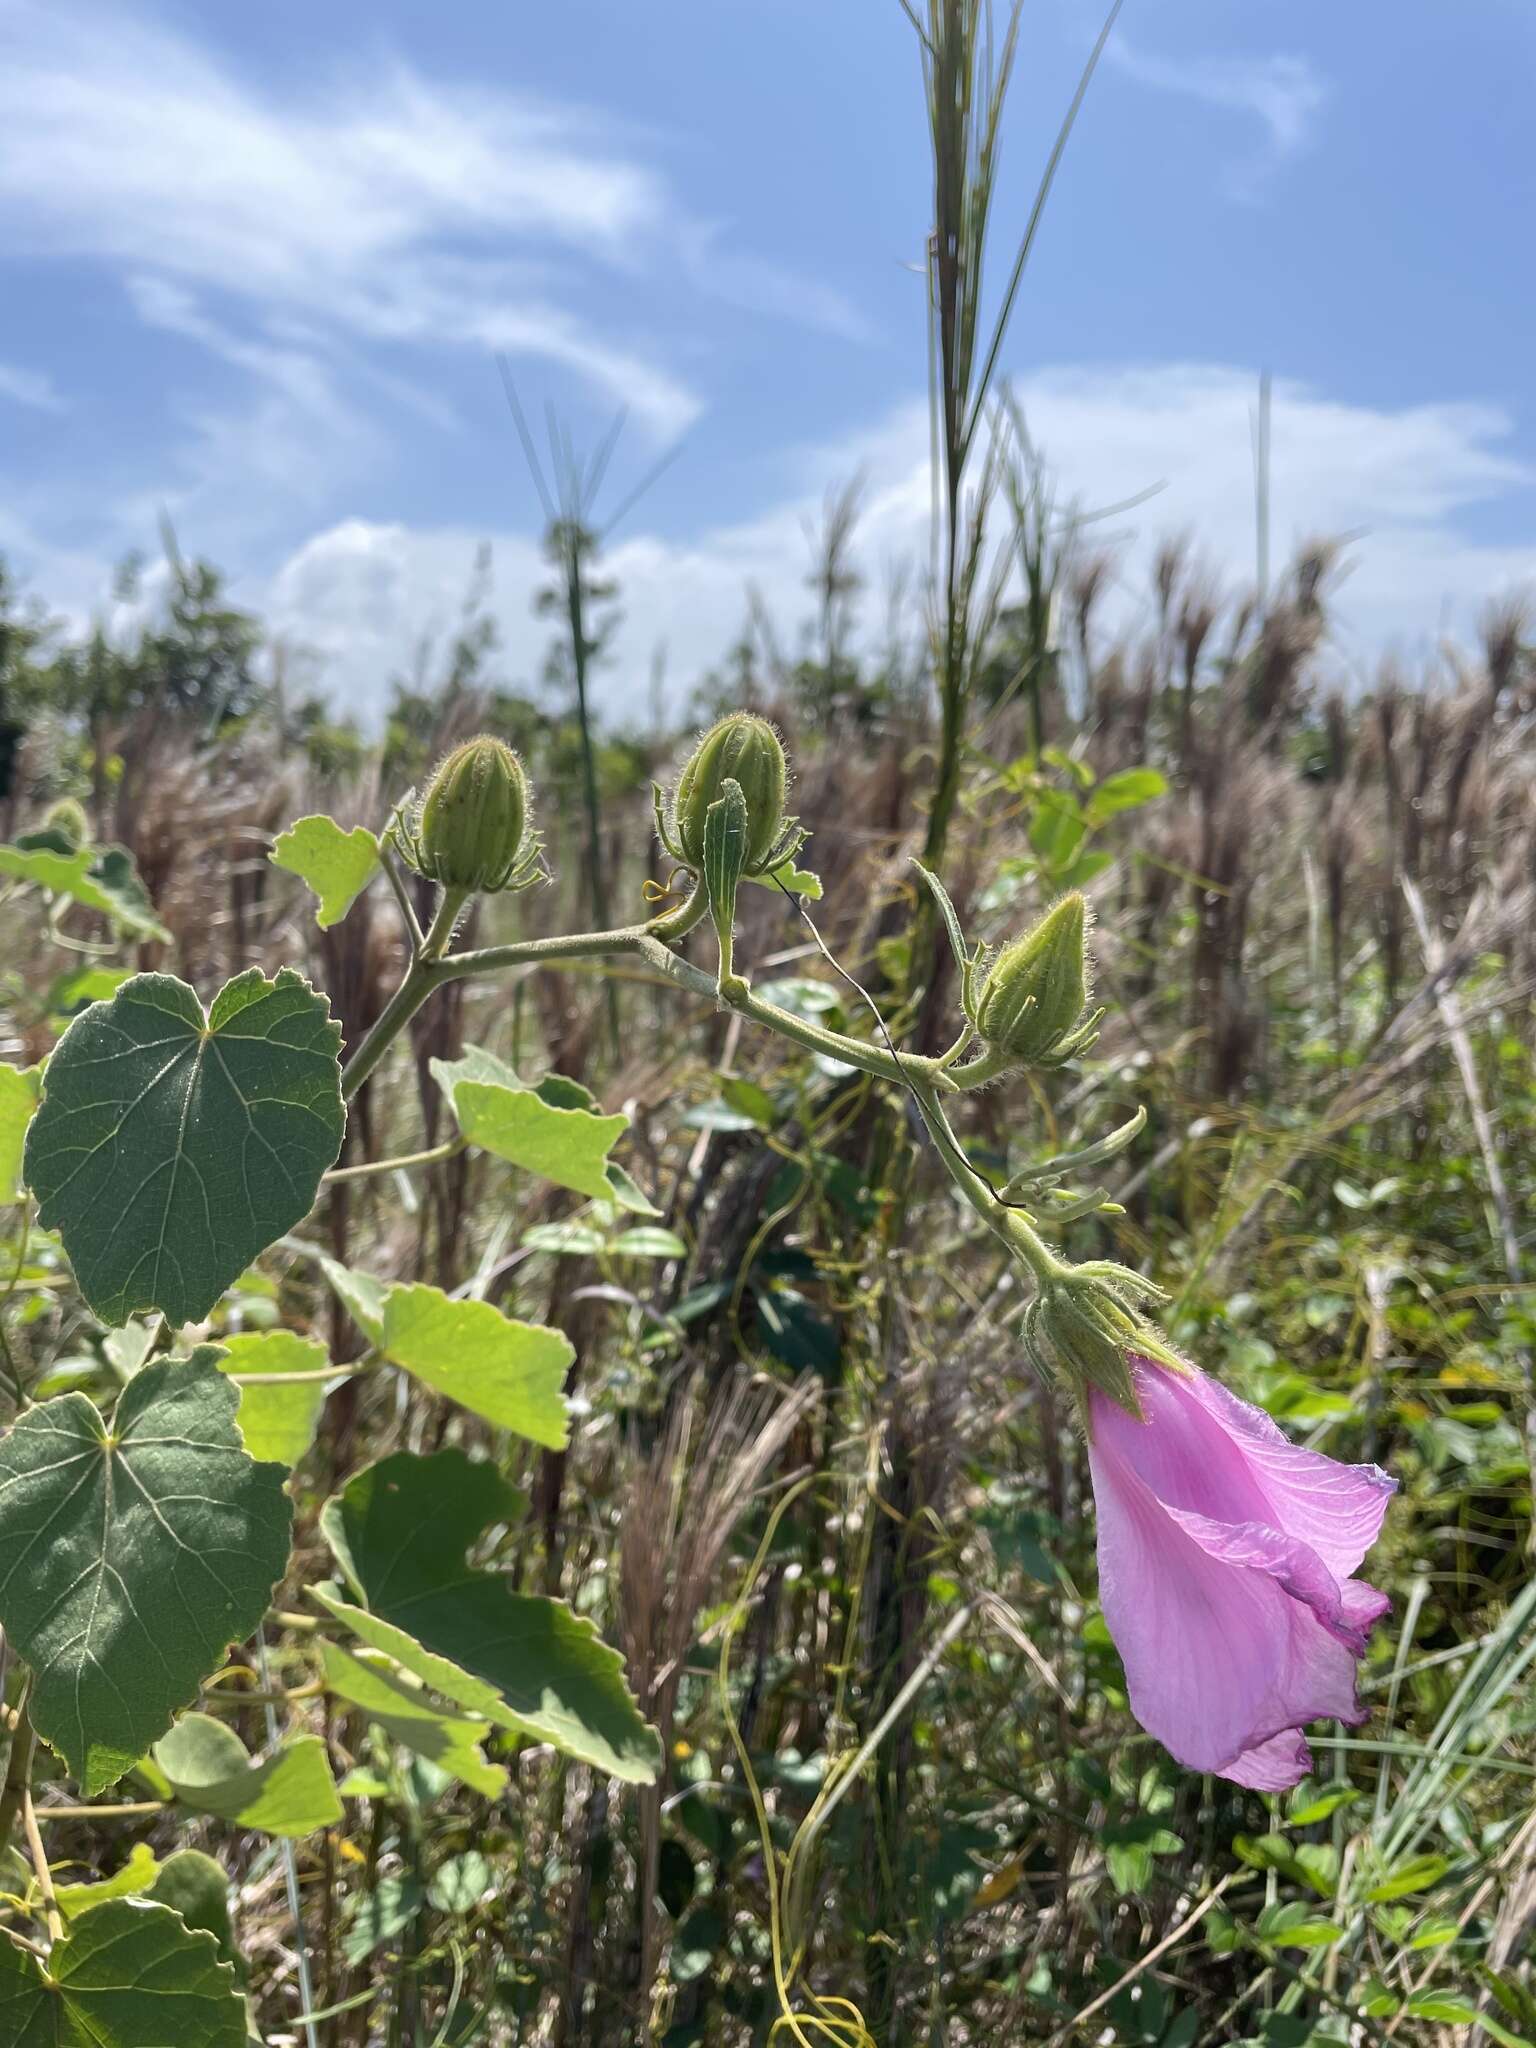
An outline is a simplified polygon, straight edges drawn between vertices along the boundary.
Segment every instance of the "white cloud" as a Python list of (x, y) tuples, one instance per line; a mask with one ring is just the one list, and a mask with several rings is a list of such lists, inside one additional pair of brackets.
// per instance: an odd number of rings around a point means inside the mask
[[(1279, 381), (1274, 391), (1272, 504), (1276, 554), (1316, 533), (1355, 535), (1353, 574), (1342, 588), (1335, 658), (1345, 674), (1389, 645), (1431, 656), (1443, 630), (1466, 627), (1489, 595), (1536, 578), (1536, 511), (1528, 545), (1485, 546), (1458, 530), (1458, 514), (1531, 488), (1536, 475), (1508, 451), (1511, 422), (1497, 407), (1452, 402), (1391, 410), (1343, 404), (1301, 384)], [(816, 526), (827, 487), (861, 469), (866, 479), (857, 551), (872, 587), (863, 612), (870, 631), (879, 626), (882, 573), (895, 561), (926, 562), (927, 430), (924, 407), (913, 402), (861, 436), (787, 458), (778, 495), (759, 516), (676, 540), (641, 533), (614, 547), (605, 564), (621, 583), (626, 619), (597, 695), (610, 714), (643, 716), (654, 649), (665, 644), (674, 697), (721, 658), (745, 619), (748, 586), (757, 589), (790, 648), (808, 610), (806, 525)], [(1032, 433), (1058, 479), (1058, 501), (1091, 510), (1161, 484), (1152, 503), (1100, 530), (1122, 543), (1121, 572), (1104, 623), (1132, 627), (1147, 616), (1146, 559), (1156, 538), (1185, 527), (1232, 590), (1253, 580), (1252, 377), (1221, 365), (1045, 370), (1018, 386)], [(524, 680), (538, 674), (550, 627), (531, 615), (531, 597), (546, 571), (529, 537), (348, 520), (310, 537), (260, 592), (253, 592), (292, 646), (316, 649), (338, 700), (367, 717), (377, 712), (388, 676), (406, 671), (417, 643), (452, 630), (482, 538), (493, 546), (492, 606), (505, 632), (507, 672)]]
[(278, 93), (245, 81), (184, 35), (128, 10), (77, 0), (0, 0), (0, 192), (12, 249), (97, 260), (242, 310), (266, 329), (298, 318), (325, 336), (425, 347), (500, 349), (560, 364), (633, 412), (660, 440), (680, 434), (702, 410), (701, 397), (642, 342), (615, 339), (572, 309), (573, 289), (594, 265), (606, 274), (617, 321), (628, 318), (623, 282), (661, 271), (691, 290), (851, 335), (860, 329), (842, 297), (733, 246), (724, 229), (691, 220), (657, 171), (641, 159), (642, 140), (608, 115), (459, 81), (433, 83), (400, 63), (321, 74), (306, 91)]
[(581, 245), (616, 257), (663, 212), (660, 189), (647, 170), (599, 150), (587, 116), (505, 96), (436, 92), (402, 68), (355, 84), (334, 82), (304, 105), (260, 98), (183, 38), (122, 13), (3, 0), (9, 60), (0, 76), (0, 183), (41, 247), (139, 261), (149, 248), (166, 268), (229, 291), (324, 302), (335, 285), (368, 280), (381, 259), (409, 252), (439, 233), (514, 235), (522, 244)]
[(48, 374), (0, 362), (0, 397), (31, 409), (58, 412), (66, 409), (65, 403)]
[(1106, 49), (1106, 59), (1131, 78), (1154, 89), (1189, 98), (1217, 109), (1259, 120), (1265, 132), (1266, 146), (1260, 157), (1229, 165), (1228, 182), (1235, 196), (1254, 197), (1266, 175), (1310, 140), (1331, 88), (1304, 57), (1279, 53), (1256, 57), (1203, 56), (1172, 59), (1152, 54), (1117, 32)]

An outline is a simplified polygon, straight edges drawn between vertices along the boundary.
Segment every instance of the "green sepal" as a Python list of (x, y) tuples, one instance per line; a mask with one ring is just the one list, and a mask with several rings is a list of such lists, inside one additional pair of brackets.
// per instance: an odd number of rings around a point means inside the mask
[(733, 972), (734, 919), (738, 888), (746, 865), (748, 849), (748, 813), (746, 800), (739, 783), (729, 777), (723, 783), (720, 796), (709, 807), (705, 822), (703, 850), (703, 878), (719, 948), (719, 993), (722, 1000), (739, 999), (746, 991), (746, 982)]

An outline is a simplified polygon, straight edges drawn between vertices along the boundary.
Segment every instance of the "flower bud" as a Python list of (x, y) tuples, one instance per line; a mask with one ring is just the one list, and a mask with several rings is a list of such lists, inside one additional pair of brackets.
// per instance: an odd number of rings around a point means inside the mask
[(703, 867), (706, 816), (728, 780), (735, 780), (742, 792), (747, 808), (747, 843), (743, 873), (759, 875), (775, 864), (776, 851), (784, 841), (787, 770), (783, 748), (771, 724), (753, 714), (738, 711), (719, 721), (702, 738), (682, 771), (672, 804), (671, 838), (676, 855), (697, 874)]
[(984, 1043), (993, 1051), (1026, 1066), (1056, 1065), (1086, 1045), (1084, 1012), (1089, 994), (1086, 943), (1087, 913), (1084, 897), (1076, 890), (1063, 898), (1027, 935), (1004, 948), (985, 977), (976, 1004), (975, 1026)]
[(44, 829), (70, 842), (71, 846), (78, 847), (90, 844), (91, 834), (90, 823), (83, 805), (76, 798), (66, 797), (57, 800), (49, 806), (44, 819)]
[(525, 772), (516, 753), (496, 737), (483, 734), (458, 746), (439, 764), (421, 802), (408, 852), (419, 872), (454, 890), (493, 892), (512, 886), (531, 866), (537, 847), (528, 832), (530, 800)]
[(1095, 1389), (1140, 1420), (1140, 1410), (1130, 1364), (1130, 1353), (1140, 1333), (1136, 1316), (1107, 1290), (1063, 1284), (1045, 1287), (1027, 1312), (1026, 1345), (1047, 1369), (1059, 1372), (1086, 1423), (1090, 1416), (1090, 1390)]

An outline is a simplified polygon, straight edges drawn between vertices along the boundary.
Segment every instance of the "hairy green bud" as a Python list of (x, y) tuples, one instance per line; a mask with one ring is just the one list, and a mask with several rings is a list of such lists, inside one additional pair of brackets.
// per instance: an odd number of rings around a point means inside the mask
[(530, 796), (525, 772), (515, 751), (493, 736), (481, 735), (454, 748), (437, 768), (421, 801), (413, 825), (402, 838), (402, 851), (417, 871), (450, 889), (493, 893), (533, 879), (538, 858), (538, 840), (529, 830)]
[(1086, 943), (1087, 907), (1081, 892), (1066, 895), (1027, 935), (1004, 948), (988, 971), (976, 1001), (975, 1026), (988, 1049), (1018, 1064), (1036, 1066), (1058, 1065), (1091, 1043), (1098, 1017), (1084, 1018), (1089, 994), (1089, 968)]
[(49, 806), (44, 818), (44, 830), (58, 835), (77, 847), (89, 844), (91, 839), (90, 823), (83, 805), (76, 798), (66, 797), (57, 800)]
[(1072, 1395), (1087, 1432), (1092, 1435), (1092, 1391), (1097, 1390), (1137, 1419), (1144, 1420), (1134, 1380), (1134, 1360), (1152, 1360), (1177, 1373), (1189, 1369), (1144, 1311), (1166, 1300), (1165, 1292), (1143, 1276), (1109, 1262), (1091, 1262), (1081, 1266), (1064, 1268), (1044, 1285), (1025, 1313), (1022, 1334), (1026, 1351), (1045, 1373), (1058, 1375)]
[(747, 811), (747, 837), (743, 874), (759, 876), (787, 856), (788, 838), (786, 832), (787, 768), (783, 748), (772, 726), (754, 713), (737, 712), (719, 721), (703, 736), (682, 771), (673, 800), (669, 851), (697, 874), (703, 870), (706, 820), (710, 807), (720, 799), (726, 782), (733, 779), (742, 791)]

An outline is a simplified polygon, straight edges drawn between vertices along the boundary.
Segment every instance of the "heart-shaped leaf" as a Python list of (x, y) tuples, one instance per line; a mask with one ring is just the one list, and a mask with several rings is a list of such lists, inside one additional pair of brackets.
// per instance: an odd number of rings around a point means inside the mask
[(84, 1395), (70, 1392), (26, 1411), (0, 1443), (0, 1620), (12, 1648), (33, 1667), (31, 1714), (39, 1733), (64, 1755), (88, 1797), (116, 1781), (160, 1737), (228, 1648), (257, 1627), (288, 1558), (292, 1512), (282, 1466), (256, 1463), (247, 1453), (235, 1423), (238, 1394), (219, 1368), (213, 1347), (201, 1347), (187, 1360), (148, 1364), (128, 1383), (109, 1422)]
[(324, 997), (287, 968), (271, 981), (253, 968), (224, 985), (206, 1016), (193, 990), (172, 976), (136, 975), (107, 1003), (95, 1004), (72, 1023), (47, 1063), (43, 1100), (27, 1133), (24, 1170), (45, 1227), (59, 1230), (84, 1296), (101, 1321), (117, 1325), (138, 1309), (161, 1310), (172, 1324), (201, 1319), (257, 1255), (309, 1212), (322, 1174), (338, 1156), (344, 1124), (338, 1061), (339, 1032)]
[(50, 1952), (46, 1963), (8, 1942), (0, 1942), (0, 2038), (8, 2048), (247, 2048), (246, 2008), (231, 1967), (220, 1959), (213, 1936), (190, 1929), (171, 1908), (132, 1897), (106, 1902), (79, 1916)]
[(465, 1553), (490, 1525), (516, 1517), (523, 1500), (494, 1467), (451, 1448), (427, 1458), (397, 1453), (360, 1473), (324, 1509), (321, 1526), (365, 1607), (321, 1586), (315, 1596), (368, 1644), (390, 1655), (437, 1694), (504, 1727), (546, 1741), (605, 1772), (632, 1782), (653, 1783), (660, 1761), (656, 1732), (644, 1722), (626, 1682), (620, 1654), (600, 1640), (592, 1623), (558, 1600), (512, 1592), (503, 1577), (467, 1566)]

